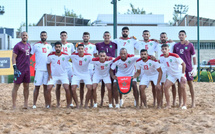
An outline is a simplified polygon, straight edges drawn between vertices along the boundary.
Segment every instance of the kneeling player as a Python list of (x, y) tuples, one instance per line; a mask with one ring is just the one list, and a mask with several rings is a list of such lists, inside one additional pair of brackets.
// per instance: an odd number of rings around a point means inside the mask
[(141, 77), (140, 86), (139, 88), (140, 92), (141, 99), (143, 102), (145, 107), (147, 108), (147, 104), (145, 92), (145, 88), (149, 85), (150, 81), (155, 85), (155, 89), (157, 93), (157, 107), (160, 108), (161, 106), (161, 88), (160, 83), (162, 76), (162, 71), (159, 63), (156, 61), (151, 60), (150, 57), (149, 57), (146, 49), (142, 49), (140, 52), (141, 58), (137, 60), (137, 71), (134, 76), (134, 78), (136, 78), (141, 74), (141, 70), (143, 70), (142, 76), (139, 77)]
[(91, 64), (94, 64), (95, 66), (95, 72), (93, 76), (93, 95), (94, 103), (94, 107), (97, 107), (97, 96), (96, 91), (99, 81), (103, 80), (108, 90), (109, 107), (109, 108), (113, 108), (112, 103), (112, 97), (111, 84), (110, 73), (109, 75), (110, 65), (111, 65), (113, 61), (112, 58), (108, 58), (108, 60), (105, 52), (105, 50), (104, 52), (103, 50), (99, 52), (99, 57), (95, 58), (92, 59)]
[[(46, 102), (47, 102), (46, 106), (48, 109), (51, 105), (51, 91), (53, 86), (59, 81), (62, 83), (64, 88), (66, 92), (67, 108), (69, 108), (70, 104), (70, 96), (69, 85), (69, 81), (67, 75), (66, 65), (68, 64), (69, 59), (69, 55), (65, 53), (61, 52), (62, 46), (61, 42), (56, 42), (55, 45), (55, 51), (57, 52), (52, 52), (52, 53), (48, 55), (47, 63), (47, 67), (49, 76), (48, 80), (48, 84), (46, 96)], [(52, 68), (50, 68), (50, 64), (52, 64)]]
[(178, 80), (179, 80), (181, 87), (181, 93), (183, 97), (183, 100), (182, 109), (187, 109), (186, 106), (186, 92), (185, 87), (186, 81), (185, 70), (186, 66), (182, 59), (176, 54), (172, 53), (169, 53), (169, 46), (167, 44), (163, 44), (162, 46), (162, 50), (163, 54), (160, 57), (160, 63), (164, 65), (165, 66), (167, 70), (167, 74), (168, 76), (166, 80), (164, 85), (165, 95), (167, 103), (166, 108), (171, 108), (169, 94), (169, 88)]
[(82, 44), (78, 44), (77, 49), (78, 53), (73, 53), (70, 57), (73, 63), (73, 72), (72, 83), (72, 92), (73, 98), (76, 104), (76, 107), (79, 108), (78, 100), (76, 91), (77, 87), (79, 84), (81, 80), (83, 80), (87, 87), (88, 91), (86, 95), (85, 104), (85, 108), (88, 108), (88, 104), (90, 97), (91, 99), (92, 93), (92, 84), (91, 77), (88, 71), (88, 67), (92, 59), (92, 55), (88, 53), (84, 53), (84, 45)]

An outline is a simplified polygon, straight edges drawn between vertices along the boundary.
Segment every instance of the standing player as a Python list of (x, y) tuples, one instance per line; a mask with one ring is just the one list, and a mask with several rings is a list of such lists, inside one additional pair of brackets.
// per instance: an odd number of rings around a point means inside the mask
[[(111, 36), (109, 32), (110, 31), (105, 31), (103, 36), (104, 40), (104, 42), (94, 44), (96, 45), (97, 52), (98, 50), (98, 52), (102, 51), (106, 51), (105, 52), (108, 57), (115, 57), (117, 46), (117, 44), (111, 41), (110, 42)], [(105, 85), (103, 81), (102, 80), (101, 93), (101, 107), (103, 104), (103, 100), (105, 92)], [(113, 79), (111, 79), (112, 84), (113, 83)], [(98, 55), (95, 55), (95, 57), (98, 57)]]
[[(192, 43), (186, 44), (186, 40), (185, 40), (187, 36), (185, 31), (184, 30), (180, 30), (182, 31), (179, 31), (179, 36), (180, 42), (174, 45), (174, 49), (173, 52), (179, 55), (184, 62), (185, 62), (186, 66), (186, 71), (185, 71), (191, 95), (192, 101), (192, 106), (190, 107), (195, 107), (195, 97), (193, 85), (193, 77), (196, 76), (197, 72), (197, 67), (196, 60), (195, 51), (194, 47)], [(193, 67), (192, 64), (192, 57), (193, 59)]]
[(95, 65), (95, 72), (93, 76), (93, 94), (94, 104), (94, 108), (97, 108), (97, 96), (96, 91), (99, 81), (102, 80), (105, 84), (107, 88), (108, 92), (109, 106), (109, 108), (113, 108), (112, 103), (112, 97), (111, 82), (110, 73), (109, 75), (110, 66), (113, 62), (112, 57), (108, 58), (104, 50), (100, 50), (102, 51), (99, 51), (99, 57), (95, 58), (92, 59), (91, 63)]
[[(90, 37), (90, 33), (88, 32), (84, 32), (83, 35), (82, 40), (83, 38), (83, 42), (79, 43), (76, 44), (76, 48), (78, 46), (78, 44), (83, 44), (84, 46), (84, 53), (88, 53), (92, 55), (92, 56), (97, 54), (96, 46), (93, 44), (89, 42)], [(81, 105), (83, 106), (84, 86), (83, 80), (80, 85), (80, 97)], [(92, 79), (94, 71), (94, 66), (91, 64), (89, 64), (88, 71), (90, 73), (91, 79)], [(78, 52), (77, 49), (76, 50), (76, 52)], [(92, 106), (92, 101), (91, 104)]]
[[(130, 54), (134, 55), (134, 49), (136, 48), (137, 40), (133, 39), (135, 38), (130, 38), (128, 37), (129, 33), (129, 28), (127, 27), (123, 27), (122, 30), (122, 37), (119, 39), (115, 39), (114, 41), (117, 45), (117, 55), (120, 55), (120, 52), (121, 48), (126, 48), (128, 54)], [(120, 94), (120, 106), (122, 106), (124, 102), (123, 103), (122, 94)], [(134, 81), (134, 86), (136, 86), (135, 88), (137, 88), (136, 83)], [(133, 103), (136, 105), (136, 102)]]
[(30, 55), (31, 47), (29, 43), (27, 43), (28, 37), (28, 36), (27, 32), (22, 32), (21, 35), (22, 41), (16, 44), (13, 49), (12, 62), (14, 70), (14, 84), (12, 92), (12, 96), (13, 108), (14, 110), (16, 108), (16, 104), (17, 92), (21, 83), (23, 83), (24, 91), (23, 90), (24, 98), (24, 108), (27, 109), (28, 107), (29, 88), (30, 78)]
[[(47, 67), (49, 76), (48, 80), (48, 86), (46, 96), (46, 102), (47, 102), (46, 106), (47, 108), (51, 107), (51, 91), (53, 86), (59, 81), (62, 83), (64, 88), (66, 92), (67, 108), (69, 108), (70, 104), (70, 99), (71, 99), (70, 95), (69, 86), (69, 79), (68, 81), (66, 66), (68, 65), (69, 59), (70, 59), (68, 54), (61, 52), (62, 46), (61, 42), (56, 42), (55, 45), (55, 52), (50, 53), (48, 56), (47, 63)], [(50, 64), (52, 64), (52, 68), (51, 69)]]
[[(149, 39), (151, 35), (150, 34), (149, 30), (144, 30), (142, 36), (144, 40), (143, 41), (139, 41), (136, 46), (136, 49), (140, 50), (139, 51), (143, 49), (146, 49), (148, 53), (148, 55), (153, 56), (151, 57), (155, 56), (156, 48), (158, 44), (158, 43), (154, 41)], [(154, 84), (151, 82), (152, 88), (153, 97), (154, 103), (153, 103), (155, 107), (156, 101), (156, 92)], [(144, 71), (142, 70), (141, 72), (143, 73)], [(139, 75), (142, 76), (143, 76), (143, 74)]]
[[(88, 71), (89, 66), (92, 59), (92, 55), (87, 53), (84, 53), (84, 46), (83, 44), (79, 44), (77, 47), (77, 49), (78, 53), (75, 53), (70, 56), (71, 59), (73, 63), (73, 69), (72, 86), (72, 92), (73, 98), (76, 104), (76, 107), (79, 108), (78, 100), (77, 96), (76, 89), (79, 84), (81, 80), (83, 80), (87, 87), (88, 91), (86, 95), (85, 104), (85, 108), (88, 108), (88, 104), (90, 97), (91, 99), (92, 93), (92, 84), (91, 77)], [(81, 105), (82, 107), (82, 104)]]
[[(157, 46), (156, 48), (156, 52), (158, 56), (157, 59), (160, 59), (160, 55), (164, 53), (162, 53), (162, 48), (160, 47), (164, 44), (167, 44), (169, 47), (169, 52), (172, 53), (173, 53), (173, 49), (175, 44), (175, 42), (170, 42), (166, 41), (168, 40), (167, 34), (164, 32), (163, 31), (160, 35), (160, 42)], [(161, 63), (161, 68), (163, 73), (161, 81), (162, 86), (161, 84), (162, 98), (163, 98), (163, 94), (164, 82), (165, 84), (167, 74), (166, 73), (166, 69), (164, 65), (162, 64)], [(176, 104), (176, 87), (174, 83), (172, 86), (172, 88), (173, 102), (173, 106), (177, 105)], [(181, 97), (179, 97), (179, 102), (181, 102)], [(163, 103), (163, 99), (162, 100)], [(180, 92), (179, 93), (180, 95)]]
[[(75, 51), (73, 43), (67, 42), (67, 37), (68, 39), (67, 33), (66, 31), (62, 31), (60, 34), (61, 41), (62, 45), (62, 49), (61, 51), (68, 54), (69, 55), (71, 55), (74, 51), (75, 53)], [(72, 75), (72, 64), (71, 62), (67, 62), (66, 68), (67, 72), (67, 75), (69, 79), (69, 82), (71, 82)], [(56, 89), (56, 93), (57, 107), (61, 106), (60, 105), (60, 91), (61, 83), (57, 83)], [(71, 86), (71, 83), (69, 85), (69, 89), (72, 94)], [(73, 107), (72, 100), (71, 98), (71, 105), (69, 106)], [(55, 51), (55, 47), (53, 47), (54, 52)]]
[(44, 99), (46, 95), (45, 94), (47, 90), (48, 75), (47, 68), (47, 57), (50, 52), (52, 52), (52, 46), (46, 42), (47, 37), (47, 33), (46, 31), (42, 31), (40, 34), (41, 41), (34, 44), (31, 51), (31, 55), (35, 54), (36, 65), (35, 68), (36, 73), (35, 74), (34, 83), (35, 87), (33, 95), (33, 109), (37, 108), (36, 107), (36, 104), (39, 93), (40, 86), (43, 85), (44, 95)]
[[(120, 52), (120, 56), (117, 57), (114, 61), (111, 67), (110, 74), (113, 79), (114, 79), (114, 83), (113, 88), (114, 96), (116, 103), (116, 108), (120, 108), (118, 101), (118, 94), (117, 85), (116, 83), (117, 77), (122, 76), (133, 76), (135, 72), (135, 66), (134, 66), (138, 57), (134, 57), (134, 55), (129, 55), (127, 52), (126, 48), (121, 48)], [(138, 109), (139, 105), (139, 95), (136, 84), (136, 80), (134, 78), (132, 83), (133, 89), (133, 94), (136, 102), (136, 106)], [(113, 73), (116, 68), (117, 66), (118, 68), (118, 70), (115, 76), (114, 73)]]
[(183, 61), (178, 55), (173, 53), (169, 53), (169, 46), (167, 44), (163, 44), (162, 46), (162, 50), (163, 54), (160, 57), (160, 63), (164, 65), (167, 69), (167, 72), (168, 76), (164, 85), (165, 95), (167, 103), (166, 108), (171, 108), (169, 94), (169, 88), (178, 80), (181, 86), (180, 85), (181, 91), (181, 93), (183, 97), (183, 100), (182, 109), (187, 109), (186, 106), (186, 92), (185, 88), (186, 80), (185, 71), (186, 65)]

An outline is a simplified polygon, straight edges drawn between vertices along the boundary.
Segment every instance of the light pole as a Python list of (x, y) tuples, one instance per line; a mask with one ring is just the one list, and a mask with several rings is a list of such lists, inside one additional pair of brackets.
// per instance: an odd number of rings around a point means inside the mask
[(198, 48), (198, 82), (200, 82), (200, 43), (199, 30), (199, 0), (197, 0), (197, 38), (198, 42), (197, 40)]
[(0, 15), (3, 15), (5, 13), (4, 6), (0, 6)]
[(27, 4), (28, 0), (26, 0), (26, 32), (28, 32), (28, 2)]
[(188, 5), (184, 5), (180, 4), (176, 5), (175, 3), (174, 11), (175, 13), (180, 14), (180, 21), (181, 19), (182, 14), (186, 14), (189, 8)]

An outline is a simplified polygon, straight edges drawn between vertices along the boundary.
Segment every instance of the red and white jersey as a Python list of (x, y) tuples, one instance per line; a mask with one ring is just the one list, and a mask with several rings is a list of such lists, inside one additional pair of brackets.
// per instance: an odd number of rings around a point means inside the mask
[(137, 70), (139, 70), (144, 71), (140, 73), (148, 76), (150, 76), (157, 75), (158, 73), (157, 69), (161, 67), (159, 63), (156, 61), (152, 61), (154, 60), (148, 59), (145, 63), (141, 58), (136, 61), (138, 63), (136, 64)]
[(121, 38), (120, 39), (116, 39), (112, 41), (117, 44), (117, 54), (119, 57), (120, 53), (120, 49), (122, 48), (126, 48), (127, 49), (127, 53), (130, 54), (134, 55), (134, 50), (136, 47), (136, 45), (138, 41), (132, 38), (126, 38), (128, 39)]
[[(161, 50), (162, 50), (161, 46), (164, 44), (160, 43), (157, 45), (156, 53), (158, 54), (157, 60), (158, 59), (161, 57), (159, 56), (163, 54)], [(173, 53), (173, 49), (175, 44), (177, 43), (173, 42), (171, 43), (167, 42), (166, 43), (169, 47), (169, 52), (172, 53)]]
[(112, 65), (111, 68), (113, 70), (117, 69), (116, 68), (117, 65), (118, 68), (118, 72), (117, 70), (116, 76), (133, 76), (135, 72), (135, 64), (137, 59), (139, 59), (138, 57), (134, 57), (134, 55), (128, 55), (127, 59), (124, 61), (122, 61), (120, 56), (119, 56), (114, 60)]
[(113, 62), (113, 58), (112, 57), (108, 59), (103, 63), (102, 64), (99, 60), (99, 57), (95, 58), (93, 58), (90, 63), (95, 65), (95, 71), (94, 75), (95, 75), (102, 78), (107, 77), (111, 76), (110, 75), (109, 73), (110, 67), (110, 66)]
[(151, 55), (155, 56), (156, 48), (158, 44), (157, 42), (149, 40), (148, 42), (140, 41), (137, 43), (136, 48), (137, 50), (138, 48), (139, 52), (143, 49), (146, 49), (147, 50), (149, 55)]
[(77, 54), (79, 53), (72, 53), (74, 54), (70, 55), (71, 61), (72, 59), (73, 67), (73, 75), (83, 77), (85, 77), (86, 74), (89, 74), (88, 69), (90, 62), (92, 58), (92, 55), (88, 53), (84, 53), (83, 57), (81, 57)]
[(182, 65), (180, 65), (184, 62), (183, 61), (178, 55), (173, 53), (169, 53), (169, 56), (168, 57), (164, 57), (163, 53), (160, 57), (160, 63), (164, 65), (166, 69), (168, 75), (175, 76), (181, 75), (182, 73)]
[[(61, 52), (68, 53), (66, 54), (71, 55), (74, 51), (75, 53), (75, 49), (73, 43), (71, 43), (67, 42), (66, 44), (62, 44), (62, 47)], [(66, 67), (68, 70), (68, 68), (72, 68), (72, 63), (70, 62), (69, 61)], [(53, 51), (55, 51), (55, 47), (53, 47)]]
[(68, 54), (66, 53), (61, 52), (61, 55), (60, 56), (56, 55), (56, 52), (53, 52), (49, 54), (48, 57), (47, 64), (50, 64), (51, 62), (51, 66), (52, 76), (67, 76), (67, 73), (66, 66), (68, 63), (70, 58)]
[[(93, 56), (96, 52), (97, 54), (96, 46), (92, 43), (89, 42), (88, 45), (84, 45), (84, 53), (88, 53), (92, 55)], [(90, 64), (88, 69), (94, 69), (94, 66), (91, 64)], [(78, 44), (85, 44), (82, 42), (80, 43)], [(76, 53), (78, 53), (77, 50), (76, 48)], [(77, 47), (77, 46), (76, 45), (76, 47)]]
[(47, 58), (48, 54), (52, 52), (52, 46), (50, 44), (46, 43), (45, 44), (40, 41), (41, 42), (38, 42), (32, 46), (31, 53), (32, 55), (35, 54), (35, 62), (36, 60), (35, 70), (46, 71), (47, 71), (47, 65), (46, 67)]

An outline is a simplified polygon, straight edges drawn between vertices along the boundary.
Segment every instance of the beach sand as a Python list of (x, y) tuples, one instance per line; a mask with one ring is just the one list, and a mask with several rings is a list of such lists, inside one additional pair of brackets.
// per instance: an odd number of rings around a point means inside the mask
[[(103, 133), (107, 134), (116, 133), (151, 133), (158, 134), (156, 133), (171, 134), (184, 133), (188, 134), (193, 133), (208, 133), (210, 134), (215, 133), (215, 83), (194, 83), (194, 85), (196, 96), (196, 108), (190, 108), (191, 100), (189, 89), (186, 86), (188, 110), (182, 110), (177, 107), (170, 109), (156, 109), (151, 106), (153, 101), (152, 97), (151, 86), (146, 91), (149, 108), (147, 109), (136, 109), (134, 106), (134, 98), (132, 92), (127, 95), (123, 95), (124, 105), (121, 109), (108, 109), (107, 90), (105, 94), (104, 106), (96, 109), (66, 109), (65, 91), (61, 88), (61, 108), (56, 108), (55, 87), (52, 91), (52, 108), (48, 109), (44, 108), (43, 88), (41, 87), (37, 103), (37, 109), (32, 109), (33, 97), (33, 90), (34, 86), (31, 82), (30, 86), (29, 99), (29, 109), (22, 109), (23, 105), (23, 89), (22, 84), (18, 92), (17, 103), (17, 110), (12, 110), (12, 106), (11, 91), (14, 84), (0, 84), (0, 133), (34, 133), (38, 134), (45, 133), (61, 134), (74, 133)], [(97, 92), (98, 96), (98, 106), (100, 103), (100, 88)], [(76, 93), (80, 93), (78, 89)], [(178, 96), (177, 98), (177, 106), (178, 104)], [(164, 104), (166, 102), (164, 97)]]

